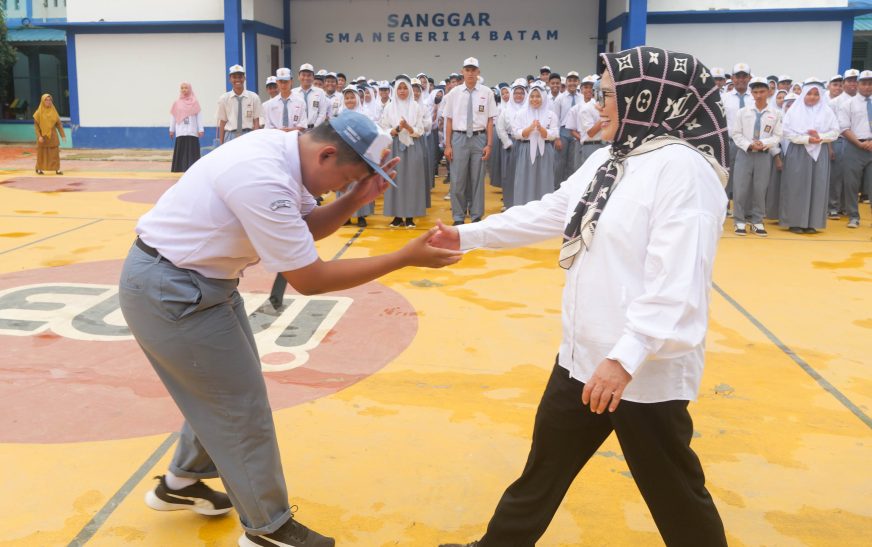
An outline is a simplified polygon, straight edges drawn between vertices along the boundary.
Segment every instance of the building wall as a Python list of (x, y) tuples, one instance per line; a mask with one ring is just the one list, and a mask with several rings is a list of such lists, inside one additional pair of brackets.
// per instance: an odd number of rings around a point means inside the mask
[(225, 73), (223, 53), (223, 34), (123, 34), (117, 35), (89, 34), (76, 36), (76, 57), (78, 76), (80, 123), (81, 127), (162, 127), (166, 132), (169, 121), (169, 110), (178, 93), (179, 84), (183, 81), (190, 82), (202, 106), (204, 124), (214, 126), (216, 122), (216, 103), (218, 96), (225, 91)]
[(243, 0), (242, 6), (244, 19), (256, 20), (279, 28), (283, 28), (283, 5), (285, 0)]
[[(351, 3), (347, 0), (290, 0), (292, 57), (295, 65), (310, 61), (317, 68), (361, 74), (378, 79), (389, 79), (401, 72), (417, 73), (422, 70), (440, 78), (461, 68), (463, 59), (472, 55), (480, 59), (483, 76), (488, 84), (535, 71), (545, 62), (561, 74), (573, 69), (587, 74), (595, 69), (598, 7), (598, 0), (553, 0), (543, 9), (542, 3), (525, 0), (482, 0), (474, 3), (463, 0), (446, 0), (442, 2), (362, 0)], [(427, 27), (402, 27), (402, 16), (409, 13), (414, 24), (416, 14), (460, 14), (461, 18), (471, 12), (476, 26), (439, 26), (431, 19)], [(350, 43), (340, 43), (340, 33), (348, 33)], [(480, 13), (486, 14), (486, 25), (478, 26)], [(382, 43), (373, 42), (373, 33), (381, 33)], [(547, 40), (547, 31), (557, 32), (557, 39)], [(539, 40), (533, 39), (533, 31), (539, 31)], [(403, 42), (404, 32), (408, 32), (408, 42)], [(394, 43), (389, 42), (389, 33), (393, 33)], [(512, 40), (506, 40), (506, 32), (510, 32)], [(361, 42), (353, 43), (359, 33)], [(393, 26), (391, 14), (397, 17)], [(472, 37), (477, 30), (479, 40)]]
[(606, 21), (611, 20), (620, 15), (628, 11), (629, 0), (606, 0)]
[(279, 67), (283, 66), (283, 58), (281, 52), (281, 40), (271, 37), (262, 35), (258, 35), (257, 41), (258, 55), (258, 88), (261, 99), (265, 101), (269, 98), (265, 88), (265, 81), (267, 77), (274, 74), (271, 70), (271, 59), (270, 46), (274, 45), (279, 47)]
[(224, 14), (224, 3), (220, 0), (150, 0), (146, 2), (126, 0), (69, 0), (67, 8), (67, 20), (71, 22), (93, 22), (101, 20), (108, 21), (156, 21), (223, 20)]
[(723, 67), (729, 72), (736, 62), (747, 62), (756, 76), (787, 73), (797, 79), (813, 76), (828, 78), (838, 70), (841, 22), (794, 22), (789, 23), (698, 24), (678, 25), (659, 24), (647, 26), (647, 45), (690, 53), (696, 56), (706, 65)]

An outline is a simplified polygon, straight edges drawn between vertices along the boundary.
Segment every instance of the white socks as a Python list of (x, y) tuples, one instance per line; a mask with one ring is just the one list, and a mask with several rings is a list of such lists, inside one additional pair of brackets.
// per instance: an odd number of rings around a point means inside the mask
[(165, 482), (168, 488), (172, 490), (178, 490), (194, 484), (200, 479), (184, 477), (179, 477), (168, 470), (165, 476)]

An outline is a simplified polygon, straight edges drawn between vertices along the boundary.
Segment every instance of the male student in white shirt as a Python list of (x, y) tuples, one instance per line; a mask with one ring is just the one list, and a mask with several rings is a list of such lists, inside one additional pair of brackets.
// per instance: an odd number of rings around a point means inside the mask
[(291, 69), (282, 67), (276, 71), (276, 81), (279, 88), (279, 94), (264, 104), (264, 113), (267, 128), (278, 129), (285, 131), (300, 130), (304, 129), (304, 105), (298, 98), (292, 94), (292, 80)]
[(750, 224), (752, 233), (765, 238), (768, 234), (763, 223), (766, 193), (773, 164), (773, 158), (769, 151), (780, 144), (782, 136), (782, 113), (769, 102), (770, 89), (767, 81), (761, 77), (751, 78), (749, 85), (754, 103), (746, 106), (738, 111), (731, 132), (731, 137), (737, 150), (734, 162), (733, 193), (735, 233), (741, 236), (747, 235), (746, 224)]
[[(553, 111), (557, 114), (560, 126), (560, 137), (555, 142), (555, 149), (559, 160), (554, 162), (556, 171), (555, 182), (556, 188), (575, 171), (575, 158), (579, 144), (577, 140), (572, 137), (571, 130), (567, 126), (568, 121), (571, 117), (571, 109), (584, 101), (579, 89), (580, 79), (577, 71), (569, 71), (566, 77), (566, 91), (556, 101), (553, 107)], [(559, 149), (557, 142), (560, 141)]]
[(304, 128), (311, 129), (322, 124), (327, 118), (328, 103), (324, 90), (314, 86), (314, 67), (308, 63), (304, 63), (299, 67), (298, 76), (301, 85), (292, 91), (304, 105)]
[[(733, 128), (737, 112), (742, 108), (752, 103), (753, 99), (748, 88), (748, 83), (751, 78), (751, 67), (745, 63), (737, 63), (733, 68), (732, 79), (733, 89), (725, 93), (722, 97), (727, 123), (731, 132)], [(729, 138), (730, 170), (729, 180), (726, 191), (729, 198), (733, 199), (733, 167), (735, 160), (737, 150), (733, 141)]]
[(477, 82), (480, 71), (478, 59), (471, 57), (464, 60), (462, 84), (452, 89), (444, 99), (445, 131), (445, 158), (450, 161), (451, 185), (450, 191), (453, 221), (455, 225), (463, 224), (467, 215), (467, 202), (470, 195), (468, 214), (473, 222), (481, 221), (484, 213), (484, 183), (486, 163), (492, 150), (494, 119), (498, 113), (493, 93), (488, 87)]
[(858, 94), (842, 103), (839, 110), (839, 122), (842, 135), (847, 141), (844, 154), (843, 172), (844, 180), (844, 199), (849, 228), (860, 228), (859, 197), (864, 181), (872, 178), (872, 71), (864, 70), (858, 75)]
[(261, 100), (257, 94), (245, 88), (245, 69), (240, 65), (233, 65), (228, 70), (228, 77), (232, 86), (231, 90), (221, 95), (218, 101), (217, 120), (217, 139), (219, 144), (229, 141), (246, 133), (260, 128), (260, 120), (263, 116)]
[[(831, 144), (831, 154), (832, 160), (829, 194), (828, 219), (837, 220), (846, 212), (844, 190), (844, 155), (848, 144), (846, 139), (841, 135)], [(845, 72), (844, 76), (840, 75), (834, 76), (829, 85), (830, 91), (827, 97), (827, 103), (839, 119), (840, 111), (844, 104), (857, 94), (859, 70), (850, 69)]]
[[(238, 541), (240, 547), (334, 547), (335, 541), (307, 528), (293, 517), (261, 365), (245, 306), (237, 288), (242, 271), (259, 262), (266, 271), (281, 273), (301, 294), (310, 295), (352, 288), (406, 266), (439, 267), (457, 262), (461, 253), (427, 246), (428, 232), (394, 253), (364, 258), (322, 261), (313, 242), (333, 234), (355, 210), (384, 193), (398, 159), (381, 164), (392, 139), (362, 114), (348, 111), (310, 132), (255, 131), (223, 145), (194, 164), (136, 225), (137, 236), (122, 269), (119, 292), (120, 308), (133, 335), (185, 418), (170, 468), (146, 497), (146, 503), (156, 511), (189, 510), (206, 515), (221, 515), (235, 508), (245, 530)], [(316, 207), (315, 196), (342, 189), (355, 180), (354, 188), (329, 205)], [(221, 477), (229, 495), (211, 489), (200, 479)], [(294, 451), (313, 448), (299, 444)]]

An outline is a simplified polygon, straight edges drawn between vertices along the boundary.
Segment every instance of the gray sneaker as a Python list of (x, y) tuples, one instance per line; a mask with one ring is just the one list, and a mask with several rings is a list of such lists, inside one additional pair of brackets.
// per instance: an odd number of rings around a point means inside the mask
[(860, 222), (861, 221), (857, 218), (851, 218), (848, 223), (847, 226), (849, 228), (859, 228)]

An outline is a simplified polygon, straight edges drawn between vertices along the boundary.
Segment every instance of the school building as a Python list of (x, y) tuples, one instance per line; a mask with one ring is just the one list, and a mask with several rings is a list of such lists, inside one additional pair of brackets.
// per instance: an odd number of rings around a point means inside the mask
[(247, 87), (265, 97), (263, 81), (281, 65), (295, 69), (304, 62), (353, 77), (392, 79), (397, 73), (425, 71), (438, 80), (459, 69), (461, 60), (472, 55), (481, 59), (483, 77), (488, 85), (535, 72), (544, 64), (561, 73), (574, 69), (585, 75), (596, 71), (598, 51), (613, 51), (644, 44), (692, 53), (708, 65), (728, 68), (738, 61), (748, 62), (757, 75), (788, 73), (797, 79), (814, 75), (825, 79), (850, 67), (870, 68), (870, 32), (855, 32), (855, 24), (870, 26), (863, 15), (872, 12), (872, 2), (841, 0), (483, 0), (477, 2), (404, 0), (163, 0), (111, 2), (103, 0), (0, 0), (8, 27), (7, 38), (17, 50), (17, 61), (11, 71), (0, 76), (6, 99), (0, 109), (0, 143), (33, 141), (31, 116), (42, 92), (52, 93), (60, 114), (69, 122), (72, 146), (99, 148), (168, 148), (172, 144), (167, 135), (168, 113), (181, 81), (190, 81), (203, 107), (206, 124), (214, 126), (216, 98), (227, 88), (226, 67), (238, 63), (247, 67)]

